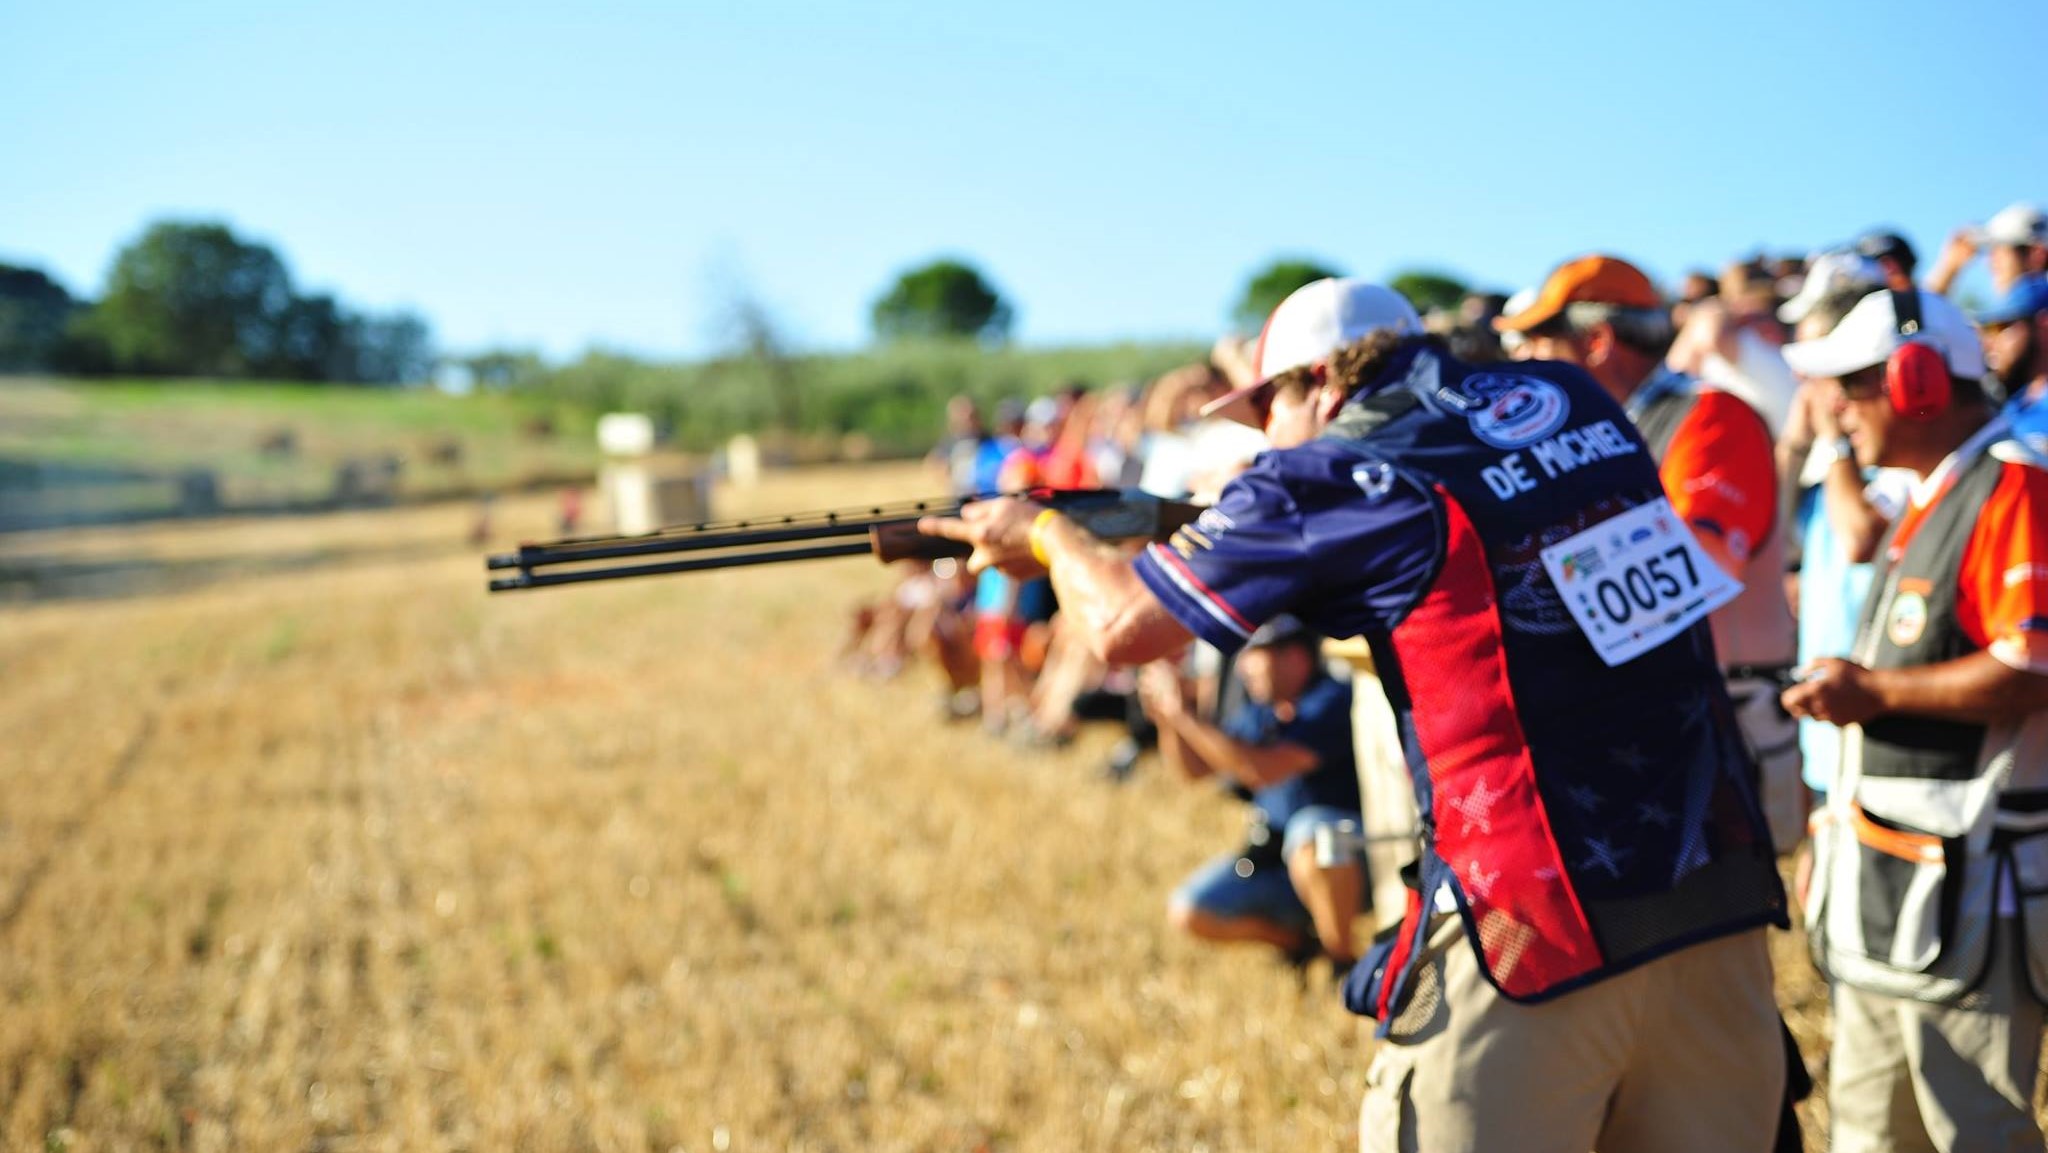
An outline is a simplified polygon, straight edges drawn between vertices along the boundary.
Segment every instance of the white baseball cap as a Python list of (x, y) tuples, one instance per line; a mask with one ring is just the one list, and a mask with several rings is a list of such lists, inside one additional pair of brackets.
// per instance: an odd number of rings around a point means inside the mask
[(1979, 228), (1972, 230), (1977, 243), (2001, 246), (2034, 246), (2048, 244), (2048, 218), (2039, 207), (2027, 202), (2015, 202), (1995, 214)]
[(1777, 309), (1777, 318), (1785, 324), (1797, 324), (1806, 317), (1823, 298), (1835, 291), (1855, 286), (1881, 287), (1885, 282), (1884, 270), (1872, 259), (1854, 252), (1826, 252), (1812, 259), (1799, 291)]
[[(1530, 286), (1519, 290), (1509, 296), (1503, 305), (1500, 316), (1513, 316), (1526, 310), (1533, 306), (1538, 296), (1538, 286)], [(1511, 330), (1502, 330), (1497, 334), (1503, 351), (1513, 354), (1526, 338), (1522, 332)]]
[(1817, 340), (1789, 343), (1781, 349), (1786, 363), (1797, 373), (1808, 378), (1836, 378), (1885, 362), (1897, 348), (1911, 340), (1935, 348), (1953, 376), (1981, 380), (1986, 370), (1979, 334), (1960, 309), (1941, 295), (1916, 289), (1921, 311), (1921, 326), (1911, 337), (1900, 334), (1892, 292), (1875, 292), (1861, 300), (1828, 335)]
[(1219, 415), (1246, 425), (1259, 424), (1248, 399), (1274, 377), (1291, 369), (1320, 362), (1338, 350), (1380, 329), (1417, 334), (1424, 332), (1422, 319), (1405, 297), (1389, 288), (1358, 278), (1325, 278), (1301, 287), (1284, 299), (1268, 318), (1253, 356), (1254, 382), (1206, 404), (1201, 411), (1204, 416)]

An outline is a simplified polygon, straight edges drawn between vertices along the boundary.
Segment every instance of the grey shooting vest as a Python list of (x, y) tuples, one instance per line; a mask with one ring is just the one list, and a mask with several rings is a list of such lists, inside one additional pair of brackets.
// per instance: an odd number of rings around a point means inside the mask
[[(1867, 991), (1931, 1002), (1952, 1002), (1979, 983), (2000, 940), (1999, 879), (2006, 876), (2026, 954), (2035, 995), (2048, 999), (2048, 746), (2048, 714), (2014, 722), (1990, 726), (1909, 715), (1887, 715), (1843, 730), (1842, 770), (1826, 806), (1813, 818), (1816, 861), (1806, 920), (1816, 964), (1832, 978)], [(1869, 669), (1909, 668), (1947, 662), (1982, 650), (1959, 626), (1956, 613), (1964, 558), (1980, 511), (2002, 478), (2004, 464), (1988, 452), (1988, 435), (1966, 446), (1951, 482), (1871, 588), (1852, 656)], [(1880, 556), (1891, 559), (1903, 517), (1881, 545)]]
[(1625, 410), (1650, 449), (1653, 459), (1662, 461), (1676, 432), (1698, 403), (1697, 382), (1687, 376), (1668, 370), (1660, 370), (1630, 398)]

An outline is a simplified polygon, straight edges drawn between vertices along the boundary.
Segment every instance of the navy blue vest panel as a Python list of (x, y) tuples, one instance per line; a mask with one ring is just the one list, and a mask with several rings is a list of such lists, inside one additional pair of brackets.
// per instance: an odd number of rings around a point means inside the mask
[[(1417, 598), (1384, 629), (1367, 631), (1402, 732), (1425, 829), (1424, 895), (1448, 883), (1490, 980), (1507, 997), (1530, 1001), (1552, 996), (1695, 942), (1784, 918), (1785, 900), (1752, 784), (1755, 773), (1733, 717), (1705, 621), (1613, 668), (1603, 662), (1562, 601), (1540, 558), (1541, 550), (1636, 506), (1663, 498), (1654, 459), (1620, 407), (1588, 377), (1571, 366), (1542, 361), (1471, 368), (1424, 349), (1395, 369), (1396, 379), (1347, 407), (1325, 437), (1356, 457), (1358, 471), (1432, 492), (1439, 520), (1436, 569)], [(1375, 987), (1378, 1016), (1397, 1006), (1424, 913), (1414, 909)]]

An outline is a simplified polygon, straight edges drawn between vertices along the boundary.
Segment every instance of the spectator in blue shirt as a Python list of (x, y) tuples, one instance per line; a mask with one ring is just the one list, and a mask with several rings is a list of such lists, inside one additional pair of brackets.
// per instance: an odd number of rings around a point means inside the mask
[(2048, 278), (2038, 275), (2023, 276), (1987, 308), (1977, 314), (1987, 366), (1998, 377), (2008, 396), (2005, 414), (2023, 438), (2030, 432), (2038, 435), (2048, 423)]
[(1149, 666), (1140, 685), (1147, 711), (1159, 728), (1160, 751), (1167, 764), (1189, 780), (1219, 778), (1248, 792), (1253, 812), (1245, 849), (1217, 857), (1192, 875), (1173, 895), (1168, 912), (1175, 927), (1210, 941), (1262, 941), (1298, 957), (1320, 949), (1346, 969), (1358, 956), (1352, 929), (1365, 888), (1359, 841), (1360, 803), (1350, 724), (1351, 689), (1330, 676), (1320, 661), (1320, 638), (1291, 616), (1282, 614), (1255, 631), (1235, 664), (1246, 699), (1214, 725), (1187, 709), (1176, 670), (1166, 662)]

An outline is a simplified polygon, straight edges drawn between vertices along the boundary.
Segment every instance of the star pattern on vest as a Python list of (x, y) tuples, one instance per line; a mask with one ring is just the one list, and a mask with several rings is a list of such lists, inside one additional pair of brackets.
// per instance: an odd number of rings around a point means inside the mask
[(1585, 838), (1582, 842), (1590, 856), (1579, 866), (1589, 871), (1596, 868), (1606, 871), (1612, 878), (1619, 879), (1624, 864), (1633, 851), (1624, 847), (1614, 846), (1599, 838)]
[(1636, 815), (1639, 822), (1646, 825), (1652, 825), (1660, 829), (1669, 829), (1676, 819), (1676, 814), (1667, 808), (1655, 802), (1641, 802), (1636, 807)]
[(1501, 871), (1497, 868), (1490, 872), (1486, 871), (1478, 859), (1474, 858), (1467, 865), (1462, 879), (1467, 890), (1481, 900), (1489, 900), (1491, 892), (1501, 875)]
[(1491, 810), (1504, 794), (1505, 790), (1493, 788), (1482, 778), (1465, 796), (1452, 799), (1448, 805), (1461, 819), (1460, 836), (1469, 835), (1476, 826), (1482, 834), (1491, 835), (1493, 831), (1490, 818)]
[(1539, 635), (1563, 635), (1578, 627), (1556, 591), (1541, 561), (1533, 555), (1526, 563), (1501, 565), (1497, 576), (1505, 583), (1500, 596), (1503, 623), (1521, 632)]
[(1580, 784), (1568, 787), (1567, 794), (1574, 805), (1584, 812), (1590, 814), (1596, 812), (1604, 801), (1601, 794), (1589, 784)]
[(1650, 766), (1650, 759), (1642, 753), (1636, 744), (1609, 750), (1610, 759), (1616, 764), (1632, 773), (1639, 773)]
[(1673, 865), (1673, 879), (1674, 883), (1711, 862), (1699, 829), (1695, 827), (1685, 838), (1681, 844)]

